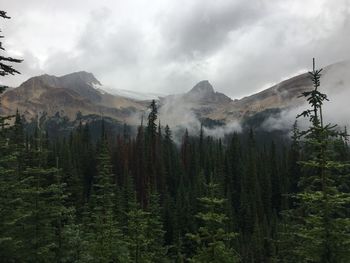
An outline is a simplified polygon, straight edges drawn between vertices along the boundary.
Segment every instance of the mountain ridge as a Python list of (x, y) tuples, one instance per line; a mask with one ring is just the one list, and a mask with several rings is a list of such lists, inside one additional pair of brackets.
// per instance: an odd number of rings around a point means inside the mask
[[(112, 94), (105, 90), (100, 81), (91, 73), (84, 71), (80, 71), (57, 77), (46, 74), (30, 78), (18, 87), (9, 90), (1, 95), (2, 105), (0, 115), (13, 114), (18, 108), (28, 120), (32, 119), (40, 113), (44, 112), (50, 116), (58, 113), (71, 119), (75, 119), (78, 112), (84, 115), (106, 116), (122, 122), (137, 124), (140, 116), (146, 114), (150, 99), (133, 99), (125, 96)], [(162, 114), (173, 113), (181, 108), (192, 112), (198, 120), (207, 119), (224, 123), (241, 120), (263, 111), (274, 109), (285, 109), (303, 104), (303, 99), (299, 97), (302, 92), (312, 88), (312, 83), (306, 72), (283, 81), (269, 88), (248, 96), (234, 100), (222, 93), (216, 91), (207, 79), (200, 81), (185, 93), (158, 97), (159, 110)], [(341, 71), (341, 69), (350, 65), (349, 61), (342, 62), (325, 67), (324, 74)]]

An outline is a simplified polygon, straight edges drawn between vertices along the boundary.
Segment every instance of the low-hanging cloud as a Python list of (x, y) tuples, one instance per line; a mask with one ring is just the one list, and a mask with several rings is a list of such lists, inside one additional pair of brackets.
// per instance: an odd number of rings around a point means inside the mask
[[(346, 61), (324, 69), (320, 80), (321, 82), (320, 91), (326, 94), (329, 100), (324, 102), (323, 109), (323, 115), (325, 123), (337, 124), (341, 128), (350, 125), (350, 107), (347, 106), (349, 102), (350, 94), (350, 61)], [(262, 124), (262, 128), (268, 130), (290, 130), (298, 115), (306, 109), (311, 107), (305, 102), (304, 104), (294, 108), (284, 110), (276, 116), (271, 116)], [(297, 119), (300, 129), (305, 130), (310, 124), (307, 118), (301, 117)]]
[[(198, 103), (192, 101), (187, 98), (186, 94), (181, 94), (179, 95), (169, 96), (161, 99), (159, 107), (159, 118), (163, 125), (168, 125), (174, 130), (176, 135), (178, 130), (182, 130), (186, 129), (190, 135), (198, 135), (202, 126), (202, 122), (192, 109), (194, 108), (198, 108)], [(242, 128), (238, 120), (226, 124), (212, 127), (203, 127), (203, 130), (206, 135), (218, 138), (224, 137), (226, 135), (235, 132), (241, 132)], [(179, 141), (179, 137), (175, 140)]]

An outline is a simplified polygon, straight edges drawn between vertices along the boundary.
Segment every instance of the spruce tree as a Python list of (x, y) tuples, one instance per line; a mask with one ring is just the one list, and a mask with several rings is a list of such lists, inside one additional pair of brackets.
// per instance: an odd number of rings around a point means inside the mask
[(45, 136), (40, 129), (36, 132), (36, 136), (31, 140), (27, 149), (23, 170), (20, 175), (20, 181), (22, 182), (21, 195), (24, 201), (21, 210), (22, 216), (20, 221), (18, 221), (17, 226), (23, 246), (18, 250), (18, 254), (25, 260), (36, 262), (56, 261), (60, 259), (62, 251), (62, 238), (63, 223), (70, 214), (70, 208), (65, 206), (65, 201), (66, 195), (64, 189), (65, 185), (61, 183), (59, 171), (57, 167), (48, 165), (48, 150)]
[[(12, 63), (20, 63), (23, 61), (22, 60), (10, 57), (4, 55), (0, 55), (0, 76), (12, 75), (16, 74), (20, 74), (20, 72), (15, 69), (11, 64)], [(10, 18), (5, 11), (0, 10), (0, 18), (6, 19), (10, 19)], [(3, 46), (1, 40), (0, 42), (0, 51), (5, 51), (5, 49)], [(0, 85), (0, 95), (6, 88), (6, 87)], [(0, 35), (0, 39), (4, 37), (5, 36)], [(0, 31), (1, 33), (1, 29)]]
[(157, 195), (152, 194), (150, 197), (150, 202), (147, 210), (142, 209), (140, 205), (135, 199), (130, 201), (129, 205), (130, 211), (127, 213), (128, 223), (126, 230), (126, 238), (130, 255), (131, 262), (140, 263), (148, 263), (167, 262), (166, 254), (166, 250), (163, 243), (164, 232), (160, 218), (160, 209)]
[(85, 219), (87, 238), (89, 245), (89, 252), (94, 262), (127, 262), (128, 254), (126, 246), (122, 239), (122, 234), (120, 230), (120, 226), (116, 216), (113, 201), (114, 201), (116, 186), (113, 182), (114, 176), (112, 172), (112, 167), (106, 139), (104, 135), (102, 135), (102, 141), (100, 147), (100, 152), (97, 161), (97, 173), (93, 181), (90, 199), (89, 200), (89, 212), (84, 216), (88, 218)]
[(312, 125), (307, 130), (300, 132), (299, 137), (303, 137), (306, 150), (308, 154), (306, 159), (300, 162), (303, 169), (303, 174), (299, 182), (301, 189), (300, 193), (294, 194), (295, 208), (285, 212), (285, 218), (286, 224), (282, 235), (281, 252), (281, 258), (287, 262), (325, 262), (323, 263), (348, 262), (350, 259), (350, 224), (349, 215), (350, 197), (349, 193), (342, 190), (340, 186), (340, 182), (345, 175), (344, 171), (349, 167), (348, 163), (341, 162), (334, 159), (334, 142), (338, 137), (348, 136), (337, 129), (337, 125), (324, 124), (323, 109), (323, 103), (328, 100), (327, 96), (319, 90), (320, 84), (321, 70), (315, 70), (315, 63), (313, 63), (313, 71), (309, 73), (313, 83), (313, 90), (304, 92), (303, 95), (310, 105), (310, 109), (305, 110), (300, 116), (307, 117)]
[(24, 202), (22, 192), (25, 189), (24, 184), (20, 176), (21, 170), (20, 170), (23, 151), (20, 146), (23, 141), (19, 141), (15, 144), (13, 140), (9, 140), (6, 136), (6, 132), (9, 129), (0, 129), (0, 217), (1, 221), (0, 228), (0, 253), (2, 256), (2, 260), (10, 262), (19, 260), (21, 256), (17, 253), (22, 247), (22, 241), (18, 224), (23, 216), (23, 210)]
[(247, 145), (247, 149), (245, 158), (244, 171), (241, 181), (241, 191), (239, 212), (240, 238), (242, 257), (247, 261), (258, 261), (265, 256), (263, 256), (263, 242), (261, 233), (260, 224), (263, 220), (263, 214), (262, 216), (263, 207), (261, 199), (260, 183), (258, 179), (258, 165), (259, 161), (257, 148), (253, 130), (250, 128)]
[[(19, 135), (23, 132), (18, 114), (18, 111), (14, 127), (16, 128), (11, 130), (8, 126), (8, 121), (14, 116), (0, 116), (0, 218), (1, 222), (0, 231), (0, 253), (4, 261), (17, 261), (20, 255), (16, 255), (16, 251), (22, 246), (21, 241), (16, 234), (18, 234), (18, 230), (15, 226), (22, 216), (21, 213), (21, 208), (23, 205), (23, 200), (21, 194), (20, 194), (23, 188), (20, 176), (21, 159), (23, 151), (23, 135), (17, 138), (11, 137), (11, 133)], [(17, 70), (12, 67), (11, 63), (19, 63), (23, 61), (0, 54), (0, 76), (19, 74)], [(10, 19), (10, 18), (5, 11), (0, 10), (0, 18), (6, 19)], [(4, 92), (7, 87), (0, 84), (0, 95)], [(1, 53), (5, 51), (1, 40), (0, 43), (0, 49)], [(5, 36), (0, 35), (0, 40)], [(0, 108), (1, 106), (1, 98), (0, 100)]]
[(238, 262), (239, 258), (238, 254), (232, 247), (232, 242), (235, 237), (236, 239), (237, 234), (232, 232), (226, 232), (225, 227), (228, 217), (222, 212), (226, 200), (219, 197), (217, 191), (218, 185), (211, 180), (207, 186), (207, 195), (203, 197), (199, 198), (199, 200), (203, 207), (199, 213), (196, 216), (199, 221), (200, 226), (197, 233), (186, 235), (196, 243), (197, 247), (193, 256), (188, 261), (202, 263), (208, 262), (215, 263), (213, 262), (221, 263)]

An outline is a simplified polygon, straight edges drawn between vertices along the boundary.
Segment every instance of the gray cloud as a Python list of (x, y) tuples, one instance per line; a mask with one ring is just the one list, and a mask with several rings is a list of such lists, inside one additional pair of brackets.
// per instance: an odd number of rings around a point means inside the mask
[(24, 75), (15, 77), (7, 77), (1, 81), (6, 84), (17, 85), (32, 75), (46, 73), (60, 75), (80, 70), (92, 71), (102, 83), (112, 88), (129, 89), (135, 91), (165, 93), (178, 93), (187, 91), (197, 82), (203, 79), (211, 80), (215, 89), (232, 97), (237, 98), (250, 94), (309, 68), (311, 57), (317, 57), (321, 67), (350, 57), (350, 9), (348, 0), (339, 0), (336, 4), (326, 0), (292, 1), (272, 1), (262, 0), (248, 1), (168, 0), (140, 1), (136, 0), (124, 1), (102, 0), (52, 1), (44, 0), (10, 1), (0, 0), (2, 8), (8, 11), (13, 19), (1, 22), (0, 26), (5, 32), (5, 45), (11, 55), (20, 54), (26, 61), (20, 67)]
[(184, 8), (179, 12), (172, 12), (166, 15), (163, 21), (162, 30), (168, 49), (168, 54), (173, 59), (177, 57), (189, 59), (195, 59), (199, 57), (208, 56), (217, 51), (228, 42), (230, 33), (241, 28), (245, 28), (258, 21), (260, 17), (264, 15), (266, 11), (264, 5), (258, 1), (253, 5), (245, 3), (244, 1), (197, 1), (188, 8), (186, 8), (186, 4), (180, 1)]

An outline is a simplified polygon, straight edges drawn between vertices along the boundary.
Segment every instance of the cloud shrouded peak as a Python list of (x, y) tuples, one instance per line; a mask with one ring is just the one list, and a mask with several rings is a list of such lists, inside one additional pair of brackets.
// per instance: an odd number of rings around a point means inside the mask
[(193, 95), (200, 94), (210, 94), (214, 93), (214, 89), (211, 84), (210, 84), (208, 80), (203, 80), (196, 84), (188, 93), (189, 94), (195, 94)]
[(76, 72), (65, 75), (59, 78), (68, 82), (74, 82), (81, 81), (88, 84), (92, 85), (96, 84), (97, 85), (101, 85), (101, 84), (93, 74), (85, 71), (78, 71), (80, 72)]

